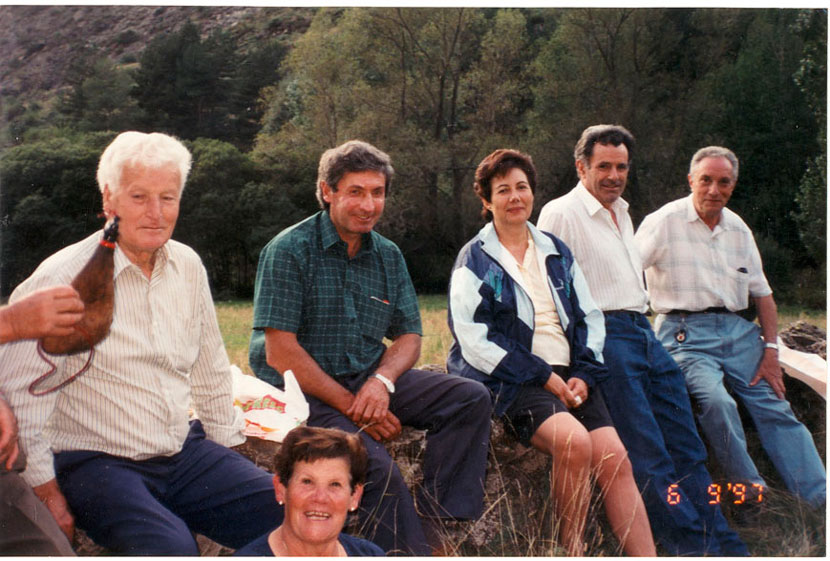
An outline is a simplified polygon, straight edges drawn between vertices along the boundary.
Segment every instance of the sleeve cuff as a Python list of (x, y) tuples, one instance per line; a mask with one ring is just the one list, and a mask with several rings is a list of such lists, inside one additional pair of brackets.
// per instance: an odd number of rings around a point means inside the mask
[(244, 421), (238, 408), (234, 407), (234, 419), (232, 425), (219, 424), (208, 422), (203, 419), (202, 424), (208, 439), (227, 447), (231, 447), (245, 442), (246, 438), (243, 433)]
[(31, 487), (36, 487), (56, 478), (56, 475), (53, 466), (53, 459), (50, 454), (49, 460), (43, 459), (39, 461), (34, 461), (31, 457), (27, 458), (27, 468), (20, 474), (24, 481)]

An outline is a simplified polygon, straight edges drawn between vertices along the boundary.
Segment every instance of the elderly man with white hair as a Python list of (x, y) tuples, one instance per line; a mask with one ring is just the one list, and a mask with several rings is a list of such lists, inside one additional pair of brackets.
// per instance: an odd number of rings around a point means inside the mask
[[(69, 537), (77, 523), (97, 543), (118, 554), (194, 555), (199, 550), (191, 532), (201, 533), (229, 547), (240, 547), (266, 532), (284, 513), (274, 500), (270, 475), (228, 447), (244, 442), (241, 420), (232, 405), (230, 364), (220, 335), (204, 265), (193, 249), (170, 239), (178, 217), (180, 199), (192, 160), (189, 152), (177, 139), (157, 133), (123, 132), (108, 146), (100, 160), (98, 179), (106, 219), (120, 218), (120, 233), (114, 252), (114, 294), (113, 317), (109, 335), (98, 344), (88, 370), (70, 384), (47, 396), (37, 397), (27, 391), (28, 384), (48, 369), (32, 340), (5, 344), (0, 350), (0, 385), (18, 417), (22, 447), (29, 458), (23, 475)], [(70, 283), (99, 245), (100, 231), (48, 257), (12, 294), (12, 303), (43, 287)], [(86, 352), (53, 358), (60, 376), (80, 370), (87, 359)]]
[[(778, 360), (776, 307), (752, 232), (738, 215), (726, 207), (738, 181), (739, 161), (731, 150), (716, 145), (699, 149), (692, 158), (687, 178), (691, 194), (666, 204), (643, 220), (635, 237), (646, 274), (652, 308), (659, 313), (654, 325), (659, 339), (683, 371), (689, 391), (698, 404), (697, 418), (717, 459), (742, 504), (757, 504), (765, 483), (749, 455), (736, 400), (744, 405), (756, 426), (763, 447), (790, 491), (814, 506), (823, 507), (826, 500), (826, 472), (809, 431), (797, 419), (785, 397), (785, 389)], [(760, 326), (742, 317), (751, 301), (756, 305)]]

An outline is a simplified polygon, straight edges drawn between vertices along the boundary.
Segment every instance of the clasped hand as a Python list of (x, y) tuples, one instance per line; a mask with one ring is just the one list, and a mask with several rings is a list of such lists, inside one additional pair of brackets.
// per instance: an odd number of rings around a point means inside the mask
[(389, 411), (389, 394), (383, 383), (371, 376), (363, 385), (357, 393), (346, 413), (348, 417), (374, 439), (380, 441), (393, 439), (399, 435), (401, 430), (401, 423), (394, 414)]
[(12, 340), (23, 339), (36, 339), (47, 335), (56, 336), (65, 336), (73, 333), (73, 326), (83, 318), (84, 305), (74, 288), (62, 285), (38, 290), (4, 310), (6, 318), (12, 333)]
[(588, 398), (588, 394), (589, 390), (587, 385), (581, 378), (572, 377), (566, 382), (555, 372), (551, 372), (550, 377), (543, 387), (548, 391), (555, 395), (569, 408), (576, 408), (583, 404)]

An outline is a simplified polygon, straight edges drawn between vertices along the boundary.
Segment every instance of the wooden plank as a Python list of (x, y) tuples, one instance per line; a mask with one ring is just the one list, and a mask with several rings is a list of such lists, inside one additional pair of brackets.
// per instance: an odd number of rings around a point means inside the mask
[(826, 400), (827, 372), (827, 362), (818, 355), (794, 350), (787, 347), (780, 338), (778, 338), (779, 352), (779, 364), (784, 369), (785, 373), (805, 383), (822, 397)]

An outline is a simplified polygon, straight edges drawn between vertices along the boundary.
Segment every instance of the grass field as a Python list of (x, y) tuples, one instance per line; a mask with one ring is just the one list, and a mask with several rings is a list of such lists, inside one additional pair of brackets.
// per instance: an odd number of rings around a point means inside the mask
[[(444, 364), (452, 343), (452, 337), (447, 326), (446, 308), (447, 302), (445, 295), (424, 295), (419, 297), (423, 328), (422, 353), (418, 364)], [(248, 301), (231, 301), (227, 302), (217, 302), (216, 306), (221, 330), (231, 362), (238, 365), (243, 371), (250, 373), (247, 354), (252, 322), (252, 303)], [(783, 329), (789, 324), (799, 320), (803, 320), (827, 330), (826, 313), (820, 310), (806, 310), (798, 307), (782, 305), (779, 309), (779, 329)]]

